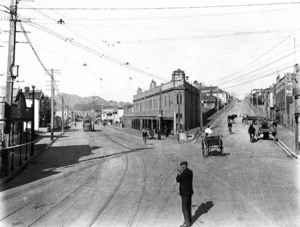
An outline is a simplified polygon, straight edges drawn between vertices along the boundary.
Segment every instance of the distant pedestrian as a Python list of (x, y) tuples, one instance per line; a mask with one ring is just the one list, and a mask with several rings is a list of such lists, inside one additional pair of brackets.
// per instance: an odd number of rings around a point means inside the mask
[(255, 133), (256, 129), (254, 127), (254, 122), (253, 120), (248, 129), (248, 132), (250, 136), (250, 142), (254, 142)]
[(228, 120), (228, 128), (230, 135), (232, 134), (232, 130), (233, 120), (234, 119), (230, 118)]
[(277, 122), (275, 121), (273, 122), (271, 128), (272, 126), (271, 131), (274, 138), (274, 142), (275, 141), (279, 140), (277, 138), (278, 129), (277, 131)]
[(75, 123), (75, 128), (76, 126), (76, 121)]
[(185, 222), (184, 223), (181, 227), (188, 227), (192, 225), (192, 216), (191, 212), (192, 204), (192, 196), (194, 192), (193, 189), (193, 173), (188, 167), (188, 163), (184, 161), (180, 163), (180, 168), (177, 173), (176, 181), (180, 184), (179, 187), (179, 192), (182, 199), (182, 210)]
[(146, 144), (148, 134), (146, 130), (144, 128), (142, 131), (142, 136), (144, 144)]

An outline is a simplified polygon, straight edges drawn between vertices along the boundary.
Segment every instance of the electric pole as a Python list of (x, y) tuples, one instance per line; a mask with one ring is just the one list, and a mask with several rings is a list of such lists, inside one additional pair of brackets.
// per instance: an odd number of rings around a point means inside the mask
[(53, 69), (51, 69), (51, 141), (53, 141), (53, 136), (54, 120), (54, 76)]
[(62, 96), (62, 133), (64, 133), (64, 100)]
[(295, 130), (295, 152), (298, 156), (299, 154), (299, 117), (300, 114), (296, 111), (298, 111), (297, 99), (298, 101), (300, 93), (299, 84), (299, 79), (300, 79), (298, 75), (300, 70), (298, 64), (295, 64), (294, 69), (293, 81), (294, 85), (294, 90), (293, 94), (294, 98), (293, 100), (294, 104), (294, 110), (295, 126), (294, 132)]
[(217, 88), (217, 114), (219, 111), (219, 104), (218, 91), (218, 86)]
[(177, 139), (179, 144), (180, 140), (180, 107), (181, 97), (181, 93), (178, 93), (177, 96), (178, 110), (178, 127), (177, 125), (178, 137)]
[(35, 128), (34, 120), (35, 122), (35, 86), (32, 86), (32, 114), (31, 131), (31, 151), (30, 156), (33, 156), (34, 154), (34, 145), (35, 131), (34, 126)]
[[(51, 141), (53, 141), (54, 137), (54, 105), (54, 100), (55, 86), (55, 82), (58, 82), (56, 81), (55, 80), (55, 75), (60, 75), (60, 70), (58, 69), (53, 69), (49, 70), (46, 70), (48, 71), (44, 73), (47, 75), (50, 75), (51, 79), (50, 83), (51, 101), (51, 121), (50, 125), (51, 137)], [(47, 82), (49, 82), (48, 80)]]
[[(8, 54), (7, 71), (7, 75), (6, 94), (5, 99), (9, 106), (11, 106), (12, 101), (13, 87), (13, 81), (15, 78), (12, 74), (12, 68), (14, 67), (15, 63), (15, 57), (16, 37), (16, 32), (17, 12), (17, 0), (11, 0), (10, 3), (10, 22), (9, 39)], [(11, 128), (8, 125), (9, 129)]]
[(200, 114), (200, 134), (203, 130), (203, 125), (202, 110), (202, 83), (200, 83), (199, 90), (199, 102), (200, 102), (199, 106), (200, 112), (199, 110)]
[[(6, 83), (6, 87), (5, 102), (8, 104), (3, 108), (11, 108), (12, 101), (13, 95), (13, 82), (16, 77), (12, 72), (15, 65), (15, 59), (16, 33), (17, 11), (17, 0), (10, 0), (10, 25), (9, 32), (8, 51), (7, 72)], [(6, 134), (5, 139), (3, 145), (5, 147), (9, 147), (10, 145), (11, 118), (10, 114), (5, 114), (5, 121), (4, 130), (3, 134)], [(1, 176), (7, 176), (9, 169), (9, 155), (10, 151), (4, 148), (1, 160)], [(11, 111), (4, 110), (4, 113), (8, 113)]]
[(257, 112), (256, 110), (257, 113), (257, 117), (259, 115), (258, 110), (258, 93), (256, 93), (256, 104)]

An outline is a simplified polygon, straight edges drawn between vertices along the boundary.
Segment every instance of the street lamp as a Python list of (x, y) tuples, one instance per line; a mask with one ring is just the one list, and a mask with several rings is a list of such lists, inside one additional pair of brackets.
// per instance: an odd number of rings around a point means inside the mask
[(34, 91), (35, 87), (33, 84), (32, 89), (32, 116), (31, 131), (31, 151), (30, 156), (33, 156), (34, 154), (34, 139), (35, 135), (34, 126), (34, 109), (35, 105), (34, 103), (35, 89)]

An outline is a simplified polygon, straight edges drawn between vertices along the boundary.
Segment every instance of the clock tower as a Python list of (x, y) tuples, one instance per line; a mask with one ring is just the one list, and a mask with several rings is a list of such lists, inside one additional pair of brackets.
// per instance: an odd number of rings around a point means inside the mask
[(177, 86), (184, 85), (185, 78), (185, 74), (184, 71), (183, 71), (179, 69), (178, 69), (174, 71), (173, 70), (172, 79), (174, 86)]

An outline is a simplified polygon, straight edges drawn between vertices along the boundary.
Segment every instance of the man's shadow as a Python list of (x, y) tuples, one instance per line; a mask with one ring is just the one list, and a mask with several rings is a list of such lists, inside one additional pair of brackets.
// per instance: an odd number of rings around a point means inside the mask
[(214, 206), (213, 201), (209, 201), (205, 203), (202, 203), (198, 208), (195, 213), (192, 217), (192, 223), (195, 223), (200, 216), (206, 213)]

